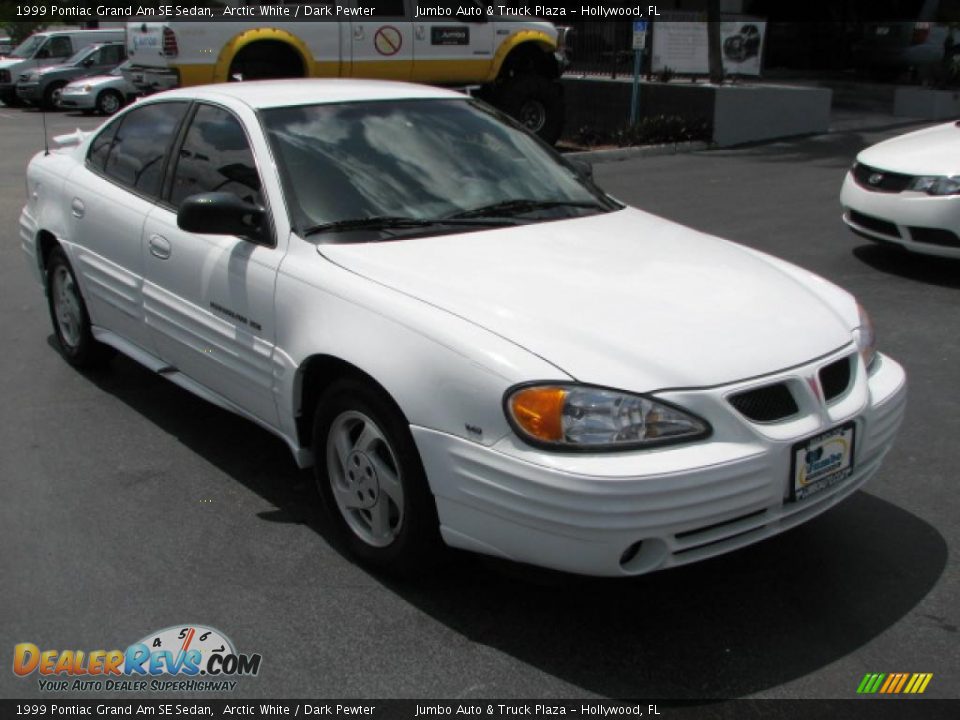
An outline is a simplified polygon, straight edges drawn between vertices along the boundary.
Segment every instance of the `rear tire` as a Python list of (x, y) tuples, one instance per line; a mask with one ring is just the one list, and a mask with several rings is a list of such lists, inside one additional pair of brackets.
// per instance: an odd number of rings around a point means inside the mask
[(559, 139), (564, 125), (564, 108), (562, 88), (559, 82), (531, 73), (524, 73), (505, 80), (495, 93), (494, 104), (516, 119), (528, 129), (549, 144), (554, 145)]
[(314, 420), (313, 443), (316, 482), (327, 513), (337, 533), (344, 541), (352, 554), (363, 564), (401, 576), (417, 575), (436, 566), (441, 556), (442, 547), (435, 500), (429, 488), (421, 461), (406, 420), (390, 398), (370, 383), (359, 379), (347, 378), (335, 382), (319, 399)]
[(74, 273), (67, 257), (61, 247), (57, 246), (51, 252), (47, 262), (47, 288), (48, 306), (59, 350), (68, 363), (78, 368), (84, 369), (100, 366), (112, 356), (112, 349), (94, 340), (88, 314)]

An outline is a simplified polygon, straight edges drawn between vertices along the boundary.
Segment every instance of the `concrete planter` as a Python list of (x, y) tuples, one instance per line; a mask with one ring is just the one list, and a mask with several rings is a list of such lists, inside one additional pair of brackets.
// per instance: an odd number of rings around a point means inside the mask
[[(704, 83), (677, 82), (671, 83), (641, 82), (640, 116), (666, 114), (708, 119), (713, 125), (713, 142), (722, 147), (794, 136), (826, 132), (829, 128), (832, 91), (826, 88), (754, 84), (715, 86)], [(584, 126), (607, 132), (614, 132), (627, 124), (632, 87), (629, 79), (563, 78), (567, 107), (566, 129), (571, 133)]]
[(960, 90), (941, 90), (919, 87), (898, 87), (895, 93), (894, 100), (894, 116), (917, 118), (933, 120), (945, 120), (960, 117)]

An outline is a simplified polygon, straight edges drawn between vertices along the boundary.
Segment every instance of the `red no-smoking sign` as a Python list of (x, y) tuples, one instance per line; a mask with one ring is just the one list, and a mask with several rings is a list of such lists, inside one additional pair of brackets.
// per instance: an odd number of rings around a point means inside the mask
[(378, 53), (385, 56), (395, 55), (402, 48), (402, 36), (400, 32), (397, 28), (388, 25), (379, 28), (374, 35), (374, 46)]

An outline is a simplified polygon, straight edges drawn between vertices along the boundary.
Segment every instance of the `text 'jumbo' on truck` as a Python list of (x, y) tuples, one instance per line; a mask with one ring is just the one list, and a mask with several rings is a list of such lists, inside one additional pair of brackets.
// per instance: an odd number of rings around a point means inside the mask
[[(562, 90), (559, 79), (565, 65), (562, 28), (531, 18), (489, 18), (484, 14), (459, 17), (456, 11), (441, 17), (420, 17), (412, 0), (379, 1), (375, 10), (352, 0), (339, 0), (338, 7), (354, 8), (367, 14), (340, 21), (300, 21), (266, 22), (260, 20), (221, 22), (199, 21), (156, 22), (137, 19), (127, 23), (127, 42), (131, 65), (124, 75), (141, 92), (148, 93), (177, 87), (235, 80), (308, 77), (339, 77), (402, 80), (449, 86), (481, 86), (475, 94), (511, 115), (550, 144), (556, 142), (562, 130), (564, 113)], [(289, 17), (303, 17), (306, 7), (315, 15), (319, 4), (288, 3)], [(468, 0), (454, 7), (475, 7), (485, 14), (484, 5)], [(224, 14), (237, 13), (239, 6), (224, 8)]]

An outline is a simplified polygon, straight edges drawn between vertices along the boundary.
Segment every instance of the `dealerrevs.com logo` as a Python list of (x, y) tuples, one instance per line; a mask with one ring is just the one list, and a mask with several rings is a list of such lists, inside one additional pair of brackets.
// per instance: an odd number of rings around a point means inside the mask
[(36, 644), (25, 642), (14, 646), (13, 670), (16, 675), (26, 678), (37, 674), (40, 691), (63, 691), (130, 692), (159, 691), (233, 691), (238, 683), (237, 677), (258, 675), (262, 655), (237, 653), (231, 641), (216, 629), (199, 625), (183, 625), (170, 627), (150, 634), (123, 650), (41, 650)]

